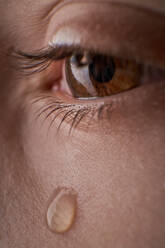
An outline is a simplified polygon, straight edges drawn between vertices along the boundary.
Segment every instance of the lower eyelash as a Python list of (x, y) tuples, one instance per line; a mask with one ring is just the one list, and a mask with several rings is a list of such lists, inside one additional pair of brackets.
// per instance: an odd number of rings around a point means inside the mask
[(50, 96), (40, 96), (40, 97), (33, 101), (32, 103), (34, 104), (40, 101), (44, 100), (48, 101), (41, 108), (36, 111), (36, 119), (41, 118), (43, 118), (43, 125), (46, 120), (47, 120), (52, 117), (52, 119), (49, 126), (48, 131), (49, 132), (56, 120), (58, 116), (62, 115), (60, 122), (56, 128), (57, 130), (57, 134), (58, 134), (62, 127), (64, 122), (67, 121), (70, 123), (70, 127), (68, 132), (69, 136), (71, 135), (74, 130), (76, 130), (84, 118), (89, 118), (88, 119), (85, 130), (89, 130), (91, 123), (95, 120), (99, 122), (105, 117), (105, 114), (109, 116), (110, 113), (109, 113), (112, 108), (112, 104), (105, 104), (105, 103), (100, 106), (97, 106), (97, 104), (93, 104), (85, 106), (86, 105), (67, 104), (64, 102), (57, 100)]

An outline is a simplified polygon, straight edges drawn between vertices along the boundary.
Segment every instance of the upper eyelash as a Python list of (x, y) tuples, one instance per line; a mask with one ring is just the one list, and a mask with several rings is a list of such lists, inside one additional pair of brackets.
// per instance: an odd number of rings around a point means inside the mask
[[(89, 50), (82, 47), (78, 45), (60, 45), (56, 46), (48, 46), (50, 47), (40, 49), (31, 53), (27, 53), (23, 51), (17, 50), (13, 50), (10, 55), (15, 59), (16, 59), (18, 63), (16, 63), (17, 65), (13, 67), (20, 73), (24, 75), (29, 76), (36, 73), (39, 73), (47, 69), (54, 61), (58, 61), (64, 59), (73, 55), (74, 54), (83, 54), (84, 52), (88, 53), (92, 55), (99, 55), (99, 53), (95, 50)], [(147, 64), (139, 63), (137, 60), (137, 64), (141, 65), (142, 72), (148, 74), (155, 73), (160, 75), (161, 74), (165, 75), (165, 70), (161, 68), (157, 68), (154, 66)], [(125, 60), (127, 60), (123, 58), (119, 59)], [(131, 60), (136, 61), (134, 58)], [(103, 55), (108, 55), (106, 54), (100, 54)]]
[(96, 54), (96, 51), (88, 51), (79, 46), (75, 46), (61, 45), (62, 46), (57, 46), (45, 48), (36, 51), (31, 53), (27, 53), (23, 51), (17, 50), (12, 51), (11, 56), (18, 61), (18, 63), (15, 69), (19, 70), (20, 71), (24, 74), (29, 75), (36, 73), (42, 72), (43, 71), (49, 67), (53, 61), (57, 61), (72, 56), (73, 54), (77, 54), (84, 53), (84, 51), (88, 52), (91, 54)]

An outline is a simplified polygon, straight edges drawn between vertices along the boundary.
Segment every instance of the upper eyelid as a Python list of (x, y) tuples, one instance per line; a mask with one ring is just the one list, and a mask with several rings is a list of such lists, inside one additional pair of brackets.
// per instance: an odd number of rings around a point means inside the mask
[[(145, 11), (141, 9), (113, 4), (109, 9), (103, 8), (100, 10), (93, 10), (94, 5), (89, 6), (88, 11), (90, 13), (83, 15), (86, 13), (85, 4), (84, 9), (82, 8), (80, 13), (77, 13), (77, 4), (73, 4), (68, 11), (74, 10), (74, 16), (70, 13), (66, 16), (65, 8), (60, 10), (52, 19), (49, 24), (48, 31), (46, 37), (45, 43), (54, 46), (60, 45), (62, 44), (82, 47), (89, 50), (95, 49), (98, 53), (105, 54), (112, 54), (110, 55), (129, 59), (134, 58), (140, 62), (144, 60), (145, 63), (155, 63), (165, 64), (164, 48), (165, 36), (164, 29), (165, 17), (151, 11)], [(93, 13), (98, 14), (93, 20), (89, 17)], [(89, 24), (85, 23), (88, 19), (90, 20)], [(153, 58), (155, 60), (155, 56), (157, 61), (150, 61)], [(99, 37), (105, 37), (103, 39)], [(155, 50), (155, 54), (153, 54)]]
[[(97, 53), (102, 54), (107, 54), (125, 59), (131, 59), (135, 60), (140, 63), (144, 62), (144, 63), (148, 64), (152, 63), (153, 64), (150, 58), (150, 61), (144, 58), (140, 55), (141, 51), (135, 51), (132, 55), (130, 51), (129, 51), (132, 46), (133, 47), (133, 51), (136, 46), (136, 40), (133, 41), (131, 46), (126, 49), (123, 45), (127, 43), (127, 40), (117, 40), (115, 46), (119, 48), (121, 47), (121, 46), (125, 48), (119, 49), (117, 50), (121, 50), (116, 52), (117, 48), (114, 52), (114, 45), (110, 46), (110, 48), (106, 50), (102, 50), (104, 47), (99, 39), (96, 39), (96, 41), (88, 42), (87, 37), (83, 36), (85, 37), (82, 39), (78, 38), (81, 36), (81, 32), (77, 31), (76, 30), (78, 39), (80, 39), (80, 42), (76, 43), (76, 42), (70, 45), (66, 43), (63, 39), (63, 46), (59, 45), (61, 44), (55, 41), (58, 35), (58, 32), (55, 32), (55, 40), (51, 39), (45, 44), (46, 48), (35, 51), (25, 52), (27, 51), (19, 52), (15, 52), (16, 57), (21, 61), (21, 60), (25, 62), (31, 63), (37, 61), (42, 63), (46, 62), (50, 59), (54, 58), (55, 59), (61, 59), (67, 56), (71, 55), (72, 52), (76, 52), (77, 50), (81, 51), (82, 50), (86, 50)], [(62, 50), (61, 56), (59, 56), (59, 47), (61, 52)], [(163, 36), (164, 38), (162, 38), (162, 43), (164, 39), (164, 43), (165, 42), (165, 37)], [(59, 27), (59, 31), (63, 29), (63, 27)], [(72, 40), (72, 34), (71, 32), (69, 39), (71, 38)], [(109, 37), (107, 41), (107, 44), (111, 38), (111, 37)], [(163, 56), (164, 52), (164, 48), (163, 51), (160, 55)], [(32, 64), (28, 64), (29, 68), (30, 70), (31, 65)], [(153, 36), (157, 36), (159, 32), (158, 32)], [(49, 47), (48, 44), (51, 46), (54, 46), (54, 48)], [(114, 34), (110, 34), (110, 36), (112, 36), (116, 34)], [(146, 50), (141, 48), (140, 46), (140, 50)], [(165, 55), (164, 57), (164, 65), (165, 63)], [(97, 44), (93, 46), (94, 43), (98, 43)], [(85, 30), (84, 26), (81, 27)], [(111, 23), (111, 26), (113, 26), (113, 23)], [(154, 23), (153, 27), (156, 24)], [(70, 28), (70, 24), (68, 24), (69, 26)], [(153, 53), (154, 49), (152, 49)], [(157, 17), (157, 15), (154, 16)], [(65, 27), (68, 28), (68, 26)], [(51, 40), (52, 42), (49, 41)], [(35, 61), (34, 59), (35, 56)]]
[[(46, 68), (52, 60), (57, 60), (62, 59), (73, 54), (73, 53), (87, 51), (94, 53), (101, 54), (106, 54), (124, 59), (136, 60), (137, 62), (142, 63), (148, 64), (152, 63), (151, 58), (148, 62), (142, 55), (140, 58), (139, 54), (143, 49), (141, 45), (139, 53), (138, 50), (131, 54), (130, 49), (135, 50), (137, 40), (132, 41), (131, 47), (127, 46), (127, 48), (122, 44), (127, 44), (127, 40), (120, 40), (116, 41), (115, 47), (118, 46), (118, 48), (122, 47), (122, 49), (118, 49), (119, 51), (114, 50), (114, 45), (112, 44), (109, 49), (105, 50), (103, 49), (102, 42), (98, 39), (94, 42), (88, 42), (87, 38), (84, 34), (84, 39), (77, 43), (75, 42), (71, 43), (65, 42), (64, 37), (61, 41), (61, 44), (57, 42), (58, 32), (53, 36), (56, 38), (49, 42), (49, 46), (39, 50), (30, 53), (25, 51), (17, 51), (12, 54), (21, 62), (24, 62), (24, 65), (20, 63), (24, 68), (21, 69), (32, 69), (36, 66), (40, 65), (41, 70)], [(109, 35), (107, 42), (111, 41), (111, 37), (116, 35), (115, 33)], [(81, 30), (76, 32), (77, 37), (81, 36)], [(72, 31), (69, 35), (69, 39), (72, 38)], [(58, 29), (59, 31), (63, 30), (63, 27)], [(98, 43), (94, 46), (93, 45), (94, 43)], [(154, 49), (150, 52), (154, 52)], [(67, 30), (69, 28), (66, 26)], [(110, 24), (113, 26), (113, 23)], [(151, 37), (147, 38), (150, 39)], [(165, 57), (164, 62), (165, 64)], [(161, 55), (162, 57), (162, 52)]]

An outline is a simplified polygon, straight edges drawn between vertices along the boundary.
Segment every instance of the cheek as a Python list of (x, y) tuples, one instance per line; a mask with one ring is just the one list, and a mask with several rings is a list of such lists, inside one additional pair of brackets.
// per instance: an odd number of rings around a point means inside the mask
[[(164, 212), (164, 184), (165, 180), (164, 165), (164, 153), (163, 148), (165, 143), (164, 124), (165, 120), (163, 116), (164, 106), (164, 102), (161, 92), (155, 101), (159, 106), (159, 111), (155, 112), (155, 107), (148, 104), (141, 106), (134, 106), (121, 116), (117, 113), (112, 117), (110, 130), (102, 131), (94, 133), (84, 133), (79, 131), (75, 132), (74, 137), (68, 137), (65, 129), (65, 125), (60, 133), (56, 136), (55, 128), (50, 129), (48, 133), (49, 123), (48, 119), (42, 126), (40, 118), (34, 123), (32, 112), (34, 111), (28, 110), (30, 114), (24, 127), (24, 141), (25, 155), (28, 161), (28, 169), (34, 185), (28, 185), (37, 189), (37, 198), (42, 198), (42, 204), (40, 207), (40, 216), (39, 225), (42, 231), (47, 233), (50, 243), (58, 244), (59, 240), (64, 246), (65, 240), (72, 240), (70, 247), (74, 244), (78, 247), (107, 247), (107, 243), (112, 244), (119, 245), (123, 244), (128, 247), (134, 247), (137, 242), (137, 247), (147, 245), (150, 240), (153, 240), (153, 245), (159, 242), (161, 247), (164, 238), (164, 223), (165, 219)], [(44, 221), (49, 203), (55, 191), (59, 187), (73, 188), (78, 193), (78, 209), (75, 224), (62, 240), (60, 236), (50, 233)], [(44, 236), (42, 239), (42, 245), (45, 241)], [(138, 108), (138, 112), (134, 111)]]

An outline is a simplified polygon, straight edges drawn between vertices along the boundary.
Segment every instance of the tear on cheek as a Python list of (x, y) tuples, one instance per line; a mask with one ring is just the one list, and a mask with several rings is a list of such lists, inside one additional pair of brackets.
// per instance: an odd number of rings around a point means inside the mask
[(48, 209), (47, 214), (47, 222), (49, 229), (53, 232), (60, 234), (60, 233), (64, 233), (69, 230), (72, 226), (75, 220), (76, 215), (77, 203), (77, 194), (72, 190), (74, 189), (61, 188), (57, 189), (57, 190), (54, 198)]

